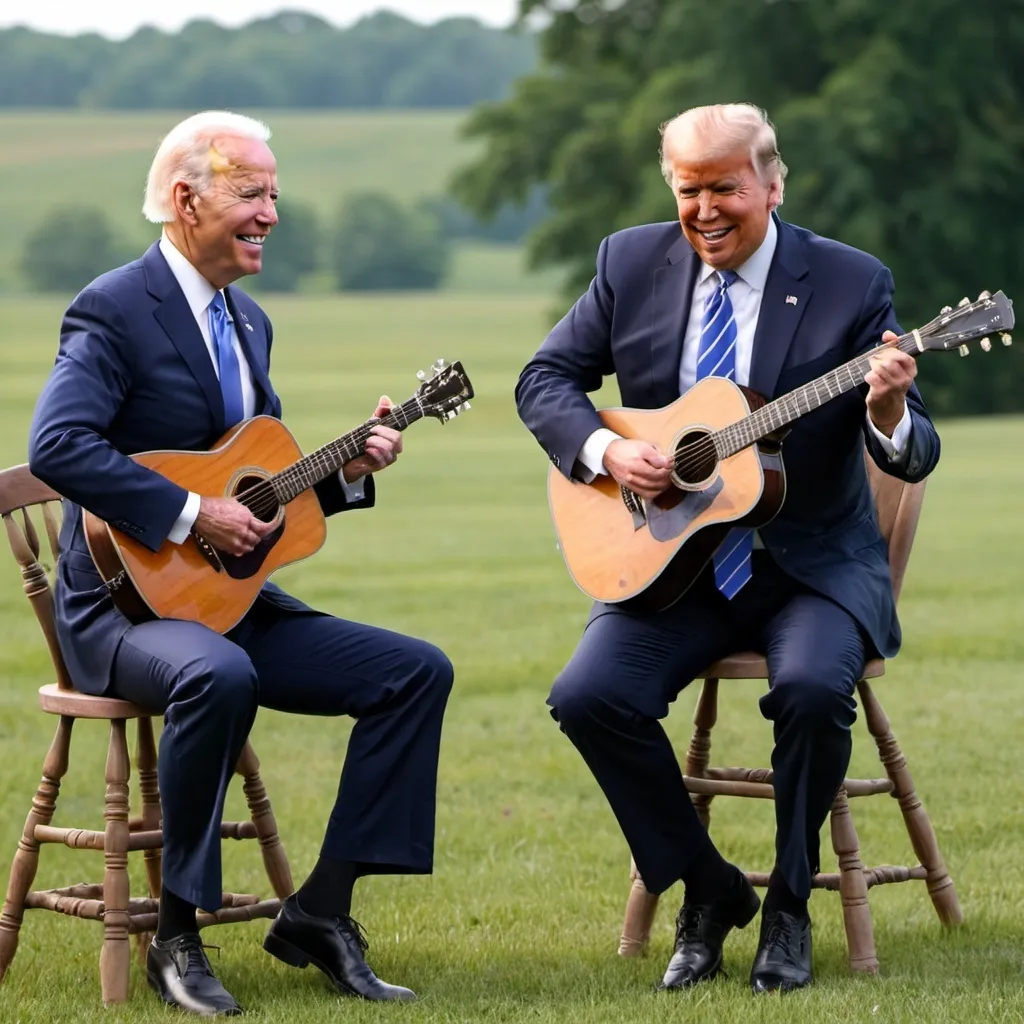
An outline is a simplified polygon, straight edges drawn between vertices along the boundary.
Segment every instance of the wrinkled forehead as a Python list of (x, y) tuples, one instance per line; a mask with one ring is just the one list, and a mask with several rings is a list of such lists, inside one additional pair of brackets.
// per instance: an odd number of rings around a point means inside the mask
[(692, 184), (703, 184), (724, 179), (742, 179), (754, 173), (749, 146), (717, 143), (691, 129), (666, 135), (664, 145), (664, 155), (674, 179)]
[(233, 136), (222, 136), (211, 140), (209, 153), (211, 169), (215, 183), (218, 178), (234, 182), (249, 181), (276, 186), (276, 161), (268, 145), (260, 140)]

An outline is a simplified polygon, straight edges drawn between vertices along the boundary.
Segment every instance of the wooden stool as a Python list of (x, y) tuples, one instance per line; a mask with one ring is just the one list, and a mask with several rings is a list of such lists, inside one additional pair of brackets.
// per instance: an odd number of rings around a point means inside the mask
[[(924, 881), (941, 923), (951, 926), (963, 922), (956, 891), (941, 854), (929, 817), (917, 795), (905, 758), (868, 680), (885, 674), (883, 659), (869, 660), (857, 688), (868, 730), (875, 741), (886, 779), (845, 779), (830, 812), (830, 831), (839, 869), (838, 873), (818, 873), (811, 886), (840, 892), (851, 970), (873, 973), (879, 969), (867, 892), (872, 885), (917, 880)], [(771, 769), (710, 767), (711, 731), (717, 720), (719, 679), (767, 679), (767, 664), (762, 656), (747, 651), (720, 661), (706, 669), (694, 716), (694, 729), (686, 756), (684, 780), (702, 823), (709, 827), (711, 800), (717, 795), (774, 799)], [(865, 867), (862, 862), (848, 798), (884, 794), (897, 799), (919, 865)], [(925, 482), (909, 485), (882, 472), (866, 457), (880, 528), (888, 544), (894, 592), (898, 599), (921, 509)], [(631, 862), (631, 885), (618, 952), (623, 957), (639, 956), (646, 947), (659, 896), (648, 892)], [(767, 886), (769, 872), (747, 872), (753, 885)]]
[[(20, 567), (24, 588), (42, 629), (56, 671), (57, 683), (41, 687), (39, 695), (41, 710), (59, 717), (56, 733), (43, 763), (42, 775), (12, 865), (7, 893), (0, 916), (0, 982), (15, 956), (24, 909), (42, 909), (103, 922), (104, 938), (99, 961), (103, 1004), (124, 1002), (129, 992), (130, 934), (137, 935), (139, 953), (143, 957), (157, 920), (161, 882), (162, 833), (152, 712), (123, 700), (80, 693), (73, 688), (57, 642), (50, 582), (40, 559), (39, 536), (28, 509), (39, 506), (54, 563), (59, 557), (58, 528), (54, 505), (61, 498), (29, 473), (27, 465), (0, 471), (0, 510), (14, 555)], [(219, 911), (197, 914), (199, 926), (275, 916), (281, 901), (294, 891), (290, 869), (252, 747), (247, 743), (237, 765), (252, 820), (221, 823), (222, 838), (259, 840), (265, 868), (276, 899), (261, 900), (255, 895), (225, 893)], [(61, 781), (68, 772), (72, 729), (77, 718), (109, 721), (109, 742), (105, 773), (104, 830), (52, 826)], [(32, 892), (41, 845), (45, 843), (61, 843), (73, 849), (102, 851), (105, 867), (103, 882)], [(141, 807), (138, 817), (129, 817), (130, 762), (127, 739), (127, 721), (137, 722), (136, 761)], [(142, 850), (150, 897), (132, 899), (129, 892), (128, 853)]]

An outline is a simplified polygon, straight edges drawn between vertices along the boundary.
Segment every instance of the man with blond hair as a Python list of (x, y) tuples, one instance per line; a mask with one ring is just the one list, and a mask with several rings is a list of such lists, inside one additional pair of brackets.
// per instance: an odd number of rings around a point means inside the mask
[[(281, 403), (269, 380), (272, 327), (262, 309), (232, 282), (261, 270), (264, 245), (277, 221), (277, 171), (266, 125), (236, 114), (214, 110), (191, 116), (172, 129), (157, 150), (147, 181), (144, 213), (163, 233), (141, 258), (98, 278), (77, 296), (64, 316), (56, 363), (38, 401), (30, 435), (30, 469), (66, 497), (54, 606), (60, 645), (77, 689), (115, 696), (164, 714), (158, 770), (163, 820), (163, 879), (157, 931), (146, 958), (149, 983), (165, 1002), (204, 1016), (242, 1011), (212, 972), (197, 931), (196, 909), (215, 911), (221, 907), (220, 823), (226, 789), (260, 705), (292, 713), (355, 717), (339, 790), (317, 863), (303, 886), (286, 900), (265, 941), (265, 949), (291, 966), (318, 966), (340, 992), (374, 1000), (410, 1000), (412, 991), (379, 981), (364, 961), (365, 939), (350, 914), (353, 885), (360, 876), (379, 873), (428, 873), (432, 870), (436, 776), (441, 724), (454, 674), (444, 653), (424, 641), (322, 614), (268, 583), (242, 621), (224, 636), (192, 621), (156, 620), (133, 624), (115, 607), (90, 557), (83, 533), (81, 509), (87, 509), (157, 552), (163, 545), (190, 543), (193, 530), (220, 550), (245, 555), (272, 529), (233, 497), (190, 493), (129, 458), (153, 449), (206, 450), (231, 427), (255, 415), (281, 416)], [(402, 448), (402, 434), (378, 423), (367, 439), (364, 452), (315, 488), (325, 515), (374, 505), (374, 473), (394, 463)], [(373, 415), (384, 416), (391, 404), (382, 396)]]
[[(681, 689), (717, 658), (750, 647), (766, 654), (770, 679), (759, 709), (774, 726), (776, 857), (763, 907), (759, 946), (749, 977), (754, 993), (798, 988), (812, 981), (809, 893), (819, 862), (819, 833), (850, 762), (855, 684), (868, 656), (892, 656), (901, 644), (884, 543), (877, 526), (863, 459), (864, 446), (881, 469), (906, 481), (920, 481), (937, 463), (940, 443), (913, 381), (917, 365), (911, 357), (890, 347), (873, 359), (863, 385), (795, 422), (785, 442), (787, 495), (779, 515), (762, 529), (733, 528), (695, 583), (667, 610), (647, 615), (616, 604), (595, 604), (581, 640), (549, 695), (550, 712), (581, 754), (607, 797), (648, 891), (660, 893), (681, 879), (685, 886), (674, 951), (660, 987), (683, 989), (720, 972), (727, 933), (752, 921), (761, 902), (743, 873), (720, 855), (695, 813), (662, 720)], [(621, 437), (604, 427), (588, 395), (614, 372), (624, 406), (651, 409), (668, 405), (704, 376), (723, 376), (773, 399), (896, 337), (892, 275), (876, 258), (780, 220), (785, 174), (773, 127), (763, 111), (747, 103), (689, 109), (663, 126), (662, 169), (677, 204), (678, 220), (620, 230), (601, 242), (592, 285), (549, 335), (522, 373), (515, 393), (521, 417), (563, 475), (586, 483), (603, 473), (647, 501), (670, 485), (670, 459), (647, 439)]]

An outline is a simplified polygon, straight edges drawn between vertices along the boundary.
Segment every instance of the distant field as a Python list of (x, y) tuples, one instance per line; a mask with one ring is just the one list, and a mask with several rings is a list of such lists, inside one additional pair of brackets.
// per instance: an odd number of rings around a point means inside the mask
[[(0, 113), (0, 177), (4, 198), (4, 227), (0, 234), (0, 292), (17, 287), (15, 267), (25, 237), (52, 206), (83, 204), (104, 208), (119, 231), (142, 247), (155, 236), (153, 226), (146, 223), (140, 213), (145, 176), (160, 137), (185, 114), (166, 111), (152, 113), (27, 111)], [(450, 172), (473, 151), (458, 135), (462, 112), (358, 112), (292, 113), (276, 111), (264, 115), (274, 134), (270, 142), (277, 156), (282, 193), (312, 204), (323, 218), (332, 217), (345, 193), (367, 189), (384, 191), (407, 203), (443, 192)], [(458, 255), (452, 284), (458, 290), (511, 291), (551, 291), (556, 279), (549, 275), (524, 276), (517, 249), (472, 246), (468, 256)], [(479, 256), (482, 251), (484, 270), (494, 274), (482, 281)], [(259, 117), (260, 111), (244, 111)]]
[[(965, 912), (967, 926), (952, 935), (941, 931), (921, 883), (875, 887), (870, 896), (882, 973), (875, 978), (849, 976), (838, 896), (819, 892), (812, 899), (817, 984), (792, 998), (752, 1000), (745, 983), (756, 941), (756, 927), (729, 938), (725, 956), (728, 978), (684, 997), (653, 992), (671, 950), (678, 886), (664, 897), (647, 958), (625, 962), (614, 955), (628, 887), (628, 852), (601, 794), (543, 706), (548, 688), (576, 642), (588, 604), (570, 583), (555, 547), (545, 503), (546, 458), (517, 421), (511, 395), (516, 375), (544, 332), (547, 296), (428, 296), (269, 298), (265, 304), (275, 323), (274, 375), (289, 423), (306, 449), (361, 420), (382, 390), (401, 400), (415, 387), (414, 371), (439, 356), (462, 359), (478, 391), (471, 412), (444, 427), (431, 421), (411, 427), (402, 461), (380, 478), (378, 508), (334, 519), (324, 551), (281, 574), (281, 583), (326, 610), (419, 634), (445, 647), (458, 673), (442, 741), (436, 871), (431, 878), (380, 878), (359, 884), (354, 910), (370, 932), (370, 961), (386, 979), (410, 985), (423, 996), (417, 1005), (384, 1008), (335, 998), (315, 972), (288, 969), (261, 951), (265, 923), (211, 929), (205, 939), (224, 947), (212, 963), (254, 1021), (432, 1024), (920, 1024), (930, 1022), (1006, 1024), (1024, 1019), (1024, 776), (1018, 760), (1024, 733), (1024, 615), (1021, 604), (1024, 557), (1019, 535), (1024, 417), (939, 423), (944, 457), (931, 480), (901, 602), (906, 646), (877, 685), (936, 828)], [(161, 1010), (133, 962), (130, 1003), (117, 1011), (99, 1007), (99, 926), (30, 910), (17, 959), (0, 990), (0, 1022), (132, 1024), (186, 1020)], [(0, 555), (0, 887), (4, 884), (54, 723), (36, 709), (35, 689), (52, 676), (13, 561)], [(253, 737), (294, 872), (300, 878), (314, 863), (343, 754), (349, 723), (260, 712)], [(23, 460), (30, 411), (53, 357), (61, 300), (0, 298), (0, 466)], [(761, 682), (726, 685), (713, 747), (721, 764), (767, 764), (772, 732), (756, 709)], [(76, 726), (71, 775), (62, 789), (55, 825), (101, 826), (104, 729), (86, 721)], [(715, 801), (712, 828), (724, 852), (746, 868), (766, 870), (771, 860), (772, 810), (767, 801)], [(864, 857), (874, 863), (914, 862), (896, 802), (878, 797), (852, 802)], [(37, 882), (42, 887), (100, 877), (100, 855), (47, 848)], [(226, 851), (226, 883), (243, 891), (267, 892), (253, 845), (231, 844)], [(882, 772), (861, 720), (856, 726), (853, 772), (867, 778)], [(667, 720), (669, 735), (683, 748), (696, 694), (686, 691)], [(229, 796), (232, 816), (243, 806), (237, 787)], [(823, 868), (836, 870), (826, 836)], [(140, 896), (144, 877), (134, 865), (134, 893)]]

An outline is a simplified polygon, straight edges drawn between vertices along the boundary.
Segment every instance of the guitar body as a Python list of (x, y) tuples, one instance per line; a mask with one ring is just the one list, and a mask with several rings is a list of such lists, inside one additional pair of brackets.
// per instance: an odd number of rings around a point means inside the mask
[[(155, 553), (124, 532), (84, 511), (84, 529), (90, 552), (118, 607), (134, 622), (156, 617), (198, 621), (222, 634), (238, 623), (252, 605), (265, 581), (277, 569), (312, 555), (325, 543), (326, 523), (315, 492), (309, 488), (282, 507), (275, 504), (253, 511), (260, 518), (278, 525), (251, 554), (239, 557), (219, 552), (191, 536), (181, 545), (166, 541)], [(132, 456), (135, 461), (159, 473), (188, 490), (206, 496), (234, 496), (296, 463), (303, 456), (292, 434), (279, 419), (261, 415), (226, 433), (209, 452), (155, 451)]]
[[(552, 467), (548, 479), (549, 503), (559, 545), (571, 577), (584, 592), (597, 601), (623, 604), (632, 609), (653, 612), (669, 607), (681, 597), (704, 568), (732, 525), (761, 526), (776, 515), (785, 497), (785, 475), (777, 444), (762, 442), (723, 460), (713, 461), (688, 478), (681, 470), (670, 489), (638, 512), (630, 510), (619, 485), (610, 476), (600, 475), (590, 485), (570, 481)], [(765, 403), (762, 397), (724, 378), (706, 377), (671, 405), (657, 410), (614, 408), (599, 413), (605, 426), (624, 437), (646, 440), (668, 455), (702, 435), (734, 424)]]

